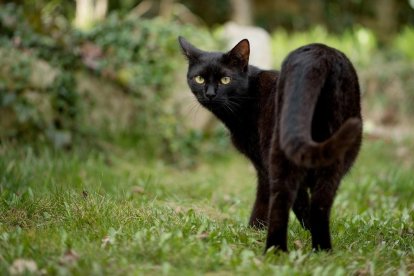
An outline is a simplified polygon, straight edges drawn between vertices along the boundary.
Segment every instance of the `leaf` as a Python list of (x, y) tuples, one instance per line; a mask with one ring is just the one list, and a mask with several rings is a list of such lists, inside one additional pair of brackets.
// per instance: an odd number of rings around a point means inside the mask
[(131, 188), (131, 192), (134, 194), (144, 194), (145, 191), (144, 188), (143, 188), (139, 186), (134, 186)]
[(102, 239), (101, 247), (104, 248), (111, 244), (111, 239), (108, 235), (106, 236)]
[(78, 253), (74, 250), (72, 249), (68, 249), (60, 259), (59, 262), (60, 265), (71, 266), (75, 264), (79, 259), (80, 258)]
[(101, 247), (104, 248), (108, 246), (108, 245), (112, 245), (115, 244), (116, 238), (116, 236), (120, 233), (120, 229), (116, 230), (115, 229), (111, 227), (109, 230), (109, 234), (105, 236), (102, 240)]
[(38, 271), (38, 268), (36, 262), (32, 260), (22, 259), (16, 259), (13, 263), (9, 268), (9, 271), (11, 275), (19, 275), (25, 273), (25, 272), (34, 273)]
[(295, 240), (294, 242), (294, 246), (296, 250), (304, 248), (303, 247), (303, 245), (301, 241), (299, 240)]
[(86, 67), (91, 68), (89, 69), (97, 70), (99, 67), (99, 61), (102, 57), (103, 56), (103, 52), (101, 48), (97, 45), (91, 42), (86, 42), (81, 46), (80, 50), (82, 58), (82, 60)]
[(209, 237), (209, 233), (207, 232), (203, 232), (199, 234), (196, 236), (197, 238), (203, 240), (208, 238)]

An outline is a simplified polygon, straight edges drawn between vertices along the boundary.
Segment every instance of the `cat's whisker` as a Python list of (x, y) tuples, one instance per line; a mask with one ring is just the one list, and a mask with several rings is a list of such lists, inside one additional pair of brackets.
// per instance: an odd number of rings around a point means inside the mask
[(224, 106), (233, 114), (236, 114), (235, 111), (234, 111), (229, 103), (230, 102), (223, 102)]
[(236, 101), (234, 101), (228, 100), (229, 103), (237, 106), (241, 106), (241, 103), (240, 103)]
[(246, 96), (230, 96), (232, 97), (228, 97), (228, 99), (238, 99), (236, 100), (245, 99), (256, 99), (256, 97)]
[(191, 109), (191, 111), (189, 115), (192, 117), (196, 117), (197, 115), (197, 113), (199, 106), (200, 105), (194, 104)]
[(227, 101), (227, 103), (228, 105), (236, 110), (240, 108), (241, 106), (241, 104), (236, 102), (231, 101)]
[(189, 116), (195, 113), (193, 112), (198, 110), (196, 109), (201, 105), (198, 102), (193, 100), (192, 102), (187, 103), (186, 108), (185, 106), (186, 111), (185, 111), (187, 116)]

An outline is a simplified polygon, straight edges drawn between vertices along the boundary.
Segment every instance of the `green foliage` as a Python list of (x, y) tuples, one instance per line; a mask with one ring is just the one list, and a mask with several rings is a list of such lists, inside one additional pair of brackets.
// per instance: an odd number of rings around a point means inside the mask
[(346, 32), (342, 35), (336, 35), (330, 34), (327, 30), (322, 27), (318, 26), (306, 32), (301, 32), (289, 33), (282, 29), (275, 31), (272, 35), (272, 47), (275, 67), (280, 68), (281, 63), (290, 51), (309, 43), (322, 43), (338, 49), (345, 53), (352, 61), (354, 63), (359, 66), (366, 66), (370, 64), (372, 57), (377, 49), (377, 42), (374, 34), (370, 30), (363, 28), (359, 28)]
[(145, 144), (162, 153), (166, 159), (175, 162), (188, 159), (179, 158), (179, 156), (190, 156), (197, 151), (197, 144), (200, 140), (200, 134), (195, 131), (186, 129), (182, 123), (183, 119), (173, 98), (174, 88), (178, 78), (185, 79), (185, 70), (179, 70), (183, 75), (177, 75), (177, 68), (184, 68), (185, 60), (182, 56), (177, 43), (178, 35), (191, 36), (195, 41), (207, 45), (215, 44), (207, 32), (189, 27), (167, 22), (160, 19), (146, 20), (140, 20), (128, 18), (124, 19), (113, 13), (106, 21), (80, 36), (83, 41), (91, 42), (102, 54), (90, 68), (96, 73), (115, 82), (129, 94), (134, 102), (137, 113), (132, 128), (127, 131), (135, 131), (137, 136), (143, 138)]
[[(175, 24), (167, 25), (167, 23), (157, 19), (149, 21), (141, 20), (124, 20), (113, 14), (104, 22), (83, 35), (84, 41), (93, 41), (103, 52), (103, 57), (97, 61), (97, 68), (95, 70), (101, 73), (104, 71), (111, 76), (123, 86), (127, 88), (133, 93), (141, 94), (142, 97), (157, 97), (157, 91), (148, 91), (152, 88), (158, 88), (159, 92), (164, 90), (166, 86), (170, 85), (174, 77), (172, 73), (177, 66), (177, 59), (171, 58), (177, 56), (177, 35), (183, 32), (184, 28)], [(166, 60), (167, 57), (171, 57), (170, 59)], [(155, 95), (147, 95), (153, 93)]]
[(413, 48), (414, 42), (414, 28), (412, 27), (405, 27), (402, 32), (397, 35), (394, 41), (393, 46), (394, 50), (401, 54), (407, 59), (414, 61), (414, 52)]
[[(164, 21), (160, 19), (145, 20), (136, 18), (121, 17), (112, 13), (107, 20), (85, 32), (80, 32), (71, 28), (69, 23), (50, 24), (51, 22), (41, 18), (41, 25), (34, 26), (28, 18), (21, 7), (7, 4), (0, 12), (0, 55), (4, 63), (0, 71), (0, 109), (9, 111), (10, 115), (0, 134), (0, 139), (47, 138), (57, 147), (70, 146), (76, 137), (100, 133), (108, 131), (102, 122), (95, 127), (89, 123), (88, 116), (93, 103), (90, 104), (90, 97), (101, 98), (99, 85), (94, 87), (87, 92), (81, 90), (78, 76), (80, 72), (112, 83), (117, 91), (110, 91), (106, 98), (100, 101), (117, 102), (116, 94), (120, 92), (129, 99), (131, 115), (127, 125), (108, 134), (113, 136), (122, 135), (118, 132), (127, 132), (139, 140), (134, 143), (144, 143), (150, 151), (163, 154), (172, 159), (185, 147), (191, 153), (196, 147), (188, 144), (195, 140), (181, 137), (194, 137), (181, 123), (182, 118), (173, 99), (174, 88), (178, 78), (185, 78), (184, 74), (177, 75), (177, 69), (184, 68), (185, 61), (180, 52), (177, 41), (177, 35), (190, 35), (197, 42), (209, 45), (214, 43), (206, 31), (198, 30), (195, 33), (194, 28)], [(120, 114), (114, 114), (111, 119), (115, 122)], [(42, 104), (32, 98), (42, 99)], [(46, 35), (47, 31), (51, 31), (53, 35)], [(109, 110), (100, 110), (101, 113)]]
[[(28, 141), (45, 140), (58, 147), (70, 147), (77, 141), (94, 143), (104, 137), (108, 140), (127, 141), (129, 146), (138, 144), (148, 152), (160, 154), (173, 162), (182, 161), (192, 163), (191, 158), (178, 158), (184, 155), (190, 157), (203, 147), (199, 144), (208, 136), (198, 131), (188, 130), (183, 123), (183, 115), (174, 99), (175, 84), (185, 81), (185, 61), (180, 52), (176, 39), (178, 35), (188, 36), (195, 45), (203, 45), (203, 49), (220, 49), (218, 43), (203, 29), (180, 25), (174, 22), (166, 22), (159, 18), (148, 20), (134, 18), (126, 13), (122, 16), (116, 13), (110, 14), (105, 21), (84, 32), (72, 29), (71, 24), (64, 16), (69, 16), (71, 7), (63, 7), (64, 13), (57, 5), (62, 1), (56, 0), (43, 7), (35, 1), (22, 6), (11, 4), (0, 6), (0, 56), (2, 63), (0, 70), (0, 112), (5, 115), (0, 117), (0, 140), (15, 139)], [(379, 48), (377, 40), (370, 29), (356, 28), (341, 35), (333, 35), (322, 27), (315, 27), (307, 32), (288, 33), (280, 28), (272, 34), (272, 45), (275, 68), (280, 68), (280, 63), (290, 51), (307, 43), (320, 42), (342, 50), (358, 68), (365, 97), (376, 98), (370, 104), (380, 99), (382, 108), (389, 106), (402, 106), (403, 113), (412, 114), (413, 92), (412, 62), (412, 53), (413, 31), (409, 27), (397, 36), (392, 48)], [(216, 143), (222, 146), (208, 149), (216, 152), (225, 147), (223, 131), (219, 128)], [(403, 96), (394, 97), (400, 89)], [(120, 120), (124, 113), (127, 119)], [(30, 13), (30, 6), (35, 12)]]
[[(3, 58), (4, 65), (1, 71), (0, 93), (0, 109), (9, 111), (10, 115), (7, 127), (2, 127), (3, 131), (0, 135), (0, 139), (9, 138), (35, 139), (46, 134), (46, 130), (53, 132), (64, 130), (77, 131), (76, 119), (78, 111), (77, 104), (77, 96), (76, 84), (68, 68), (76, 68), (76, 55), (65, 49), (65, 45), (59, 40), (44, 34), (35, 30), (33, 25), (27, 20), (22, 7), (10, 4), (3, 7), (0, 13), (0, 29), (2, 30), (0, 38), (0, 54)], [(63, 34), (68, 30), (64, 27)]]

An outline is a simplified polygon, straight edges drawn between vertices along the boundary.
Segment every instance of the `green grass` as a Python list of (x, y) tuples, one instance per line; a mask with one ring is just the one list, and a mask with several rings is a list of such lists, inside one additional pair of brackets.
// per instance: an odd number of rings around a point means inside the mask
[(141, 156), (138, 149), (128, 150), (117, 148), (101, 152), (76, 150), (70, 153), (54, 152), (47, 149), (36, 150), (29, 146), (16, 148), (6, 144), (0, 147), (0, 275), (6, 275), (19, 266), (15, 260), (33, 260), (37, 266), (35, 273), (89, 275), (162, 274), (185, 275), (203, 274), (216, 275), (267, 275), (336, 275), (353, 274), (360, 275), (381, 274), (408, 275), (414, 272), (414, 164), (408, 153), (414, 152), (413, 145), (366, 140), (356, 166), (344, 180), (337, 197), (332, 215), (333, 253), (311, 253), (310, 235), (302, 229), (292, 215), (289, 231), (290, 254), (263, 254), (265, 231), (250, 230), (246, 225), (255, 192), (255, 177), (253, 169), (242, 157), (232, 151), (225, 157), (197, 156), (203, 162), (193, 169), (179, 169), (157, 160), (147, 160)]

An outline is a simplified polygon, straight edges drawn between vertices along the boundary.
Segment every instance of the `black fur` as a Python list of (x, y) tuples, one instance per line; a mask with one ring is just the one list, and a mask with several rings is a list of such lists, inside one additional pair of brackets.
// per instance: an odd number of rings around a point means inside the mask
[[(231, 51), (224, 53), (203, 51), (193, 46), (183, 38), (179, 37), (181, 47), (189, 62), (187, 77), (189, 87), (200, 103), (224, 123), (230, 131), (232, 142), (238, 150), (250, 159), (257, 171), (258, 182), (256, 198), (249, 223), (253, 227), (268, 227), (266, 250), (272, 246), (287, 252), (287, 230), (289, 210), (292, 209), (304, 228), (311, 231), (313, 249), (331, 250), (331, 243), (329, 225), (329, 218), (336, 191), (342, 178), (351, 167), (359, 151), (362, 135), (362, 121), (360, 107), (360, 93), (357, 75), (350, 61), (340, 51), (321, 44), (311, 44), (292, 51), (284, 61), (280, 72), (262, 70), (248, 64), (250, 47), (247, 40), (240, 41)], [(230, 77), (230, 83), (224, 85), (220, 81), (222, 77)], [(201, 76), (204, 82), (198, 84), (195, 76)]]

